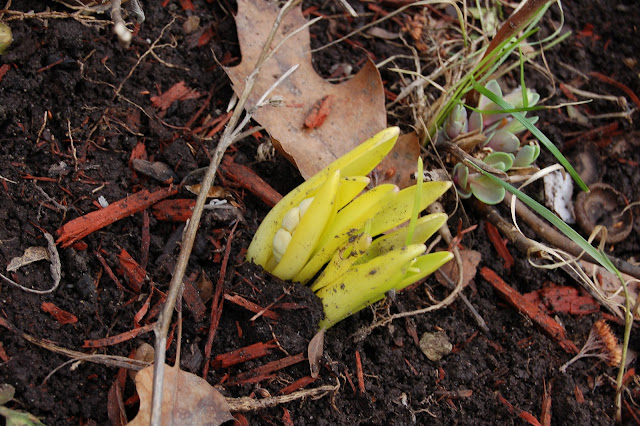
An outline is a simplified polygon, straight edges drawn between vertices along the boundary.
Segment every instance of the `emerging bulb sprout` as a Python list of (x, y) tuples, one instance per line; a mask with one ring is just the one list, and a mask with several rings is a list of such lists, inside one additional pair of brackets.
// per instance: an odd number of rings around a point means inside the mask
[(600, 359), (604, 361), (611, 366), (618, 366), (622, 357), (622, 351), (617, 339), (604, 319), (595, 322), (589, 334), (587, 341), (578, 354), (566, 363), (560, 367), (560, 371), (565, 373), (568, 367), (576, 361), (582, 358), (592, 357)]
[(414, 219), (411, 231), (404, 227), (377, 238), (412, 218), (414, 208), (422, 211), (450, 188), (451, 182), (427, 182), (400, 190), (394, 185), (387, 184), (362, 192), (370, 181), (365, 175), (373, 170), (392, 148), (399, 134), (399, 128), (390, 128), (381, 132), (338, 159), (285, 196), (268, 214), (257, 231), (247, 251), (247, 259), (263, 267), (277, 277), (306, 284), (314, 280), (311, 287), (322, 300), (326, 317), (319, 325), (320, 329), (326, 330), (344, 318), (383, 298), (388, 291), (400, 290), (430, 274), (452, 258), (449, 252), (426, 253), (424, 242), (446, 222), (447, 214), (434, 214)]
[(292, 239), (292, 235), (295, 231), (300, 221), (313, 201), (313, 196), (302, 201), (298, 207), (294, 207), (285, 214), (282, 220), (282, 227), (276, 231), (273, 241), (273, 255), (276, 262), (280, 262), (280, 261)]

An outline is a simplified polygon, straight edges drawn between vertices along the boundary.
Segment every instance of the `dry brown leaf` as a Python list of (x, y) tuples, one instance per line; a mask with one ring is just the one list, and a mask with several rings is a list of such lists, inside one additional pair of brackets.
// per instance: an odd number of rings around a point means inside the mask
[(212, 282), (203, 270), (199, 279), (196, 284), (199, 292), (200, 297), (203, 303), (207, 303), (213, 296), (214, 286)]
[(308, 356), (310, 367), (311, 377), (315, 378), (318, 377), (319, 372), (320, 368), (320, 361), (322, 357), (323, 353), (324, 345), (324, 337), (325, 331), (321, 329), (310, 341), (308, 347)]
[[(207, 194), (207, 198), (225, 198), (230, 197), (230, 193), (224, 188), (219, 186), (212, 185), (209, 189)], [(199, 195), (201, 187), (201, 184), (196, 184), (192, 185), (186, 185), (185, 188), (190, 192), (196, 195)]]
[(410, 177), (416, 173), (418, 157), (420, 154), (420, 146), (417, 134), (414, 132), (400, 135), (391, 152), (386, 156), (375, 170), (375, 186), (388, 183), (397, 185), (401, 190), (415, 184), (415, 178)]
[(48, 251), (46, 247), (38, 246), (32, 246), (27, 248), (22, 256), (13, 258), (7, 267), (7, 272), (12, 272), (17, 270), (22, 267), (35, 262), (42, 260), (49, 260), (49, 255)]
[[(601, 266), (583, 260), (579, 260), (580, 265), (589, 277), (596, 277), (595, 281), (599, 287), (600, 292), (604, 295), (605, 299), (599, 298), (597, 299), (620, 318), (625, 318), (623, 313), (625, 304), (624, 292), (621, 289), (621, 284), (618, 277)], [(631, 302), (631, 306), (635, 305), (637, 298), (640, 297), (640, 282), (633, 277), (627, 274), (621, 273), (622, 277), (627, 283), (627, 289)], [(640, 318), (640, 313), (636, 311), (634, 314), (635, 319)]]
[[(195, 375), (165, 364), (165, 372), (161, 416), (163, 425), (218, 425), (234, 419), (230, 412), (230, 408), (224, 397), (205, 380)], [(136, 386), (140, 400), (140, 408), (138, 414), (128, 425), (147, 426), (150, 422), (150, 412), (152, 396), (153, 378), (153, 365), (138, 372), (136, 376)]]
[[(314, 71), (311, 60), (309, 30), (305, 29), (289, 39), (263, 66), (247, 104), (247, 108), (252, 108), (269, 87), (291, 67), (298, 64), (299, 68), (270, 94), (283, 98), (282, 107), (269, 105), (259, 108), (254, 117), (270, 134), (274, 140), (274, 145), (298, 168), (305, 179), (313, 175), (334, 160), (386, 127), (385, 99), (381, 78), (375, 66), (371, 61), (367, 61), (362, 70), (347, 82), (335, 85), (326, 81)], [(237, 95), (243, 91), (246, 77), (252, 72), (278, 12), (274, 5), (262, 0), (239, 0), (236, 22), (243, 61), (238, 66), (226, 69)], [(274, 48), (283, 38), (283, 34), (291, 33), (306, 23), (299, 6), (286, 15), (273, 44)], [(319, 108), (323, 99), (331, 99), (329, 110), (322, 124), (312, 128), (305, 127), (305, 120), (315, 106)]]
[[(474, 278), (477, 272), (477, 267), (482, 257), (480, 252), (473, 250), (461, 250), (460, 255), (462, 260), (463, 270), (463, 287), (466, 287), (470, 281)], [(449, 262), (442, 266), (435, 274), (438, 281), (443, 285), (448, 286), (447, 280), (442, 277), (442, 271), (455, 283), (457, 283), (458, 277), (458, 268), (455, 262)]]

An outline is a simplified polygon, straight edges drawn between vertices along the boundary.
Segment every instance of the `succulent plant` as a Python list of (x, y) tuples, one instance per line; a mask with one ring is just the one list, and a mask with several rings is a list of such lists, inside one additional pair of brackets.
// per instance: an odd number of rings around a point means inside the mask
[(394, 145), (399, 133), (399, 128), (389, 128), (376, 135), (334, 162), (286, 195), (268, 214), (254, 236), (247, 253), (247, 259), (261, 266), (279, 278), (308, 284), (317, 276), (311, 287), (323, 301), (326, 318), (318, 325), (322, 329), (327, 329), (346, 317), (383, 298), (388, 291), (400, 290), (433, 272), (453, 257), (448, 251), (427, 254), (424, 242), (446, 222), (447, 214), (433, 214), (418, 218), (413, 228), (412, 243), (407, 245), (408, 226), (383, 236), (379, 236), (409, 220), (417, 199), (420, 212), (447, 191), (452, 182), (422, 182), (419, 195), (417, 185), (401, 190), (394, 185), (382, 185), (361, 193), (370, 181), (365, 175), (374, 169)]
[[(521, 123), (513, 119), (509, 113), (499, 112), (505, 110), (484, 96), (481, 96), (478, 105), (478, 109), (468, 114), (465, 108), (459, 104), (454, 107), (445, 121), (443, 127), (443, 136), (452, 141), (468, 132), (478, 132), (484, 135), (484, 140), (480, 145), (484, 153), (489, 152), (483, 159), (476, 159), (494, 168), (504, 172), (517, 168), (529, 168), (537, 158), (540, 152), (540, 146), (534, 142), (521, 146), (520, 140), (516, 135), (526, 129)], [(463, 198), (474, 196), (486, 204), (498, 204), (504, 197), (505, 193), (503, 188), (481, 174), (470, 172), (466, 165), (459, 163), (453, 169), (453, 179), (459, 194)], [(509, 109), (520, 109), (524, 108), (523, 92), (521, 88), (516, 89), (503, 97), (501, 89), (496, 80), (491, 80), (484, 87), (509, 104)], [(526, 89), (527, 106), (534, 106), (539, 100), (539, 95), (532, 90)], [(533, 124), (537, 123), (538, 117), (529, 117), (528, 120)]]

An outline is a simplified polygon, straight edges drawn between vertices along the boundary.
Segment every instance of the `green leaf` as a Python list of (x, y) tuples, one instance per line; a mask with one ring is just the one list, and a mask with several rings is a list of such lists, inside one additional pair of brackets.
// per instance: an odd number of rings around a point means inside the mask
[(407, 271), (401, 281), (397, 283), (395, 288), (397, 291), (401, 290), (434, 272), (453, 258), (453, 254), (446, 251), (441, 251), (427, 254), (417, 257), (415, 262), (411, 264), (411, 270)]
[(393, 250), (366, 263), (352, 267), (332, 284), (322, 288), (316, 294), (323, 302), (325, 317), (319, 324), (319, 329), (327, 329), (335, 324), (366, 306), (380, 299), (389, 288), (393, 288), (397, 281), (393, 280), (398, 278), (398, 272), (407, 266), (411, 260), (425, 252), (426, 248), (425, 244), (414, 244)]
[(36, 417), (29, 413), (10, 409), (4, 406), (0, 406), (0, 416), (6, 417), (5, 418), (7, 426), (43, 426), (45, 425), (36, 418)]
[[(380, 237), (374, 240), (366, 252), (357, 260), (356, 264), (366, 263), (374, 258), (393, 250), (400, 248), (405, 244), (408, 234), (408, 227), (404, 226), (395, 231)], [(417, 219), (413, 237), (414, 243), (424, 243), (441, 227), (445, 224), (448, 218), (447, 214), (443, 213), (434, 213)]]
[(503, 171), (507, 171), (512, 167), (515, 156), (512, 154), (505, 152), (494, 152), (484, 158), (483, 162), (488, 165), (499, 170)]
[[(383, 204), (371, 223), (371, 236), (377, 236), (397, 226), (410, 219), (416, 197), (417, 185), (406, 188), (397, 193), (390, 194), (383, 202)], [(421, 211), (445, 193), (451, 187), (451, 182), (423, 182), (420, 199), (419, 210)]]
[[(482, 202), (489, 205), (494, 205), (502, 201), (505, 195), (505, 190), (502, 186), (498, 185), (491, 179), (487, 178), (487, 176), (477, 176), (470, 180), (470, 185), (473, 195)], [(487, 173), (490, 176), (502, 182), (501, 180)]]

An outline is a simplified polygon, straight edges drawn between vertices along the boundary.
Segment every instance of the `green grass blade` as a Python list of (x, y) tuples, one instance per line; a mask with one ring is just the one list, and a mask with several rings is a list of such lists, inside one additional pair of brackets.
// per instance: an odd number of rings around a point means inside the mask
[[(569, 173), (581, 189), (588, 192), (589, 190), (573, 167), (552, 142), (534, 125), (530, 123), (522, 113), (518, 112), (511, 112), (510, 114), (516, 119), (536, 137), (555, 157), (559, 162)], [(505, 110), (511, 106), (504, 101), (493, 93), (473, 80), (472, 86), (477, 91)]]
[(521, 95), (523, 102), (523, 108), (529, 108), (528, 101), (528, 95), (525, 82), (524, 73), (524, 56), (522, 51), (521, 46), (518, 46), (519, 53), (520, 73), (521, 91)]
[(523, 112), (527, 113), (528, 112), (542, 110), (547, 110), (548, 108), (544, 106), (535, 106), (516, 108), (509, 108), (497, 110), (483, 110), (464, 103), (461, 104), (469, 110), (478, 112), (484, 115), (489, 115), (510, 113)]
[[(444, 107), (440, 110), (435, 122), (437, 127), (441, 127), (454, 105), (459, 102), (467, 93), (473, 89), (473, 84), (475, 77), (480, 76), (480, 83), (485, 80), (500, 66), (522, 41), (534, 34), (538, 30), (533, 30), (524, 33), (523, 35), (514, 40), (505, 40), (500, 44), (488, 55), (483, 58), (475, 67), (453, 86), (452, 90), (453, 94)], [(431, 129), (429, 133), (433, 133)]]
[(465, 161), (465, 163), (480, 173), (486, 176), (491, 180), (500, 185), (513, 194), (521, 201), (556, 227), (570, 239), (574, 242), (594, 259), (610, 272), (615, 274), (617, 270), (612, 264), (610, 260), (600, 251), (594, 247), (577, 232), (545, 207), (540, 204), (526, 194), (504, 181), (491, 174), (486, 172), (478, 167), (473, 162)]

